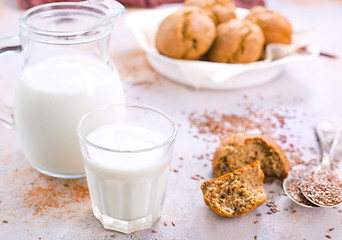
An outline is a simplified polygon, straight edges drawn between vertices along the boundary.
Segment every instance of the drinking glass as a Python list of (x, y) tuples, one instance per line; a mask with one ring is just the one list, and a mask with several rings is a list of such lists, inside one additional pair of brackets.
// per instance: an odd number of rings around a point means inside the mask
[(89, 112), (82, 118), (78, 127), (78, 132), (89, 189), (93, 212), (97, 219), (101, 221), (105, 228), (127, 233), (151, 227), (156, 220), (161, 216), (170, 168), (171, 157), (178, 126), (168, 115), (154, 108), (145, 106), (108, 105)]

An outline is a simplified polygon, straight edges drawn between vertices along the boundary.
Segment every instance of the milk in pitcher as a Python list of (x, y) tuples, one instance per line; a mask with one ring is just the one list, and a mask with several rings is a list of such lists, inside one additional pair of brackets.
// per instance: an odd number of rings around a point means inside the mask
[(25, 67), (16, 89), (14, 112), (16, 128), (21, 140), (21, 144), (31, 165), (41, 172), (52, 176), (63, 177), (84, 175), (84, 167), (76, 130), (76, 126), (83, 115), (90, 110), (103, 105), (120, 103), (124, 102), (123, 89), (118, 74), (102, 61), (90, 56), (66, 56), (47, 58), (35, 65)]

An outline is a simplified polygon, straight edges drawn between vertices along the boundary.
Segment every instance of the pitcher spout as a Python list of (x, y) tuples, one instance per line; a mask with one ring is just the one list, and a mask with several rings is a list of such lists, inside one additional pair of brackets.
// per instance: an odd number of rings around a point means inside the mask
[(114, 0), (89, 0), (79, 3), (93, 8), (99, 9), (97, 10), (102, 11), (103, 15), (104, 14), (102, 19), (99, 21), (98, 25), (101, 26), (108, 24), (112, 24), (113, 23), (125, 13), (125, 7), (120, 3)]

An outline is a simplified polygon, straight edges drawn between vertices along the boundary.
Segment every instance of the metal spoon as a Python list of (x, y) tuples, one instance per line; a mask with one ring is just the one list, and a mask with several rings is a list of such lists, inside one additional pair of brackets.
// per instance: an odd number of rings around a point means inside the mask
[[(338, 127), (338, 128), (335, 132), (335, 128), (331, 123), (327, 122), (323, 122), (317, 126), (316, 131), (320, 143), (322, 155), (322, 160), (320, 166), (315, 170), (315, 174), (316, 173), (320, 171), (330, 171), (331, 169), (330, 157), (332, 152), (338, 147), (341, 140), (342, 130), (342, 126)], [(303, 195), (312, 203), (320, 207), (326, 207), (330, 208), (335, 207), (340, 204), (341, 204), (341, 202), (337, 204), (333, 205), (323, 205), (316, 202), (311, 199), (303, 189), (302, 185), (300, 187)]]
[[(331, 123), (327, 121), (323, 121), (316, 126), (316, 133), (318, 137), (323, 155), (323, 158), (321, 163), (318, 169), (326, 168), (330, 168), (330, 166), (329, 153), (331, 144), (334, 137), (335, 128)], [(299, 183), (298, 184), (298, 188), (300, 189), (300, 184), (301, 178), (287, 177), (283, 182), (283, 188), (288, 197), (293, 201), (298, 204), (304, 207), (313, 208), (319, 206), (315, 203), (311, 204), (305, 204), (298, 201), (288, 192), (289, 186), (295, 182)], [(308, 199), (307, 198), (304, 194), (298, 193), (303, 200), (303, 203), (305, 200), (304, 198)], [(312, 203), (309, 198), (310, 203)]]
[[(294, 202), (301, 206), (309, 208), (317, 208), (318, 206), (313, 204), (305, 198), (305, 197), (301, 192), (300, 188), (299, 187), (301, 179), (302, 178), (294, 177), (287, 177), (283, 182), (283, 188), (287, 196)], [(288, 190), (292, 184), (296, 184), (298, 189), (297, 192), (297, 198), (300, 198), (302, 202), (297, 201), (295, 196), (292, 196), (288, 191)]]

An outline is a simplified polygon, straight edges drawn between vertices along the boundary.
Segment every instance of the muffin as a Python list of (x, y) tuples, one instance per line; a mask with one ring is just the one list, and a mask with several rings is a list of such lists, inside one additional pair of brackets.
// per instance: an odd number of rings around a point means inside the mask
[(260, 163), (257, 161), (232, 172), (215, 179), (211, 179), (202, 183), (201, 188), (206, 205), (215, 213), (221, 216), (230, 217), (234, 217), (241, 216), (255, 209), (264, 203), (267, 199), (266, 192), (263, 186), (264, 173), (262, 171), (260, 167)]
[(264, 44), (264, 36), (260, 27), (257, 25), (249, 21), (237, 19), (233, 19), (228, 22), (218, 25), (217, 30), (217, 36), (214, 42), (212, 47), (209, 51), (208, 55), (210, 61), (216, 62), (227, 63), (248, 63), (256, 61), (259, 59), (262, 53)]
[(185, 0), (184, 3), (185, 6), (196, 6), (208, 11), (209, 16), (212, 18), (216, 25), (226, 22), (232, 19), (236, 18), (235, 11), (235, 6), (234, 1), (230, 0)]
[(237, 133), (230, 136), (221, 143), (214, 153), (213, 164), (213, 170), (216, 175), (219, 176), (229, 173), (255, 161), (259, 161), (261, 165), (261, 168), (266, 176), (283, 179), (287, 177), (289, 169), (289, 161), (280, 146), (270, 138), (259, 134), (253, 134)]
[(258, 25), (262, 28), (265, 38), (265, 44), (272, 43), (290, 44), (291, 42), (292, 28), (291, 24), (286, 17), (275, 11), (267, 9), (261, 6), (257, 6), (252, 8), (246, 18), (247, 19)]
[(199, 59), (202, 55), (206, 53), (214, 41), (216, 34), (216, 30), (214, 22), (212, 20), (203, 9), (193, 6), (188, 6), (180, 9), (165, 18), (161, 23), (157, 31), (155, 41), (157, 50), (162, 54), (171, 58), (195, 60)]

